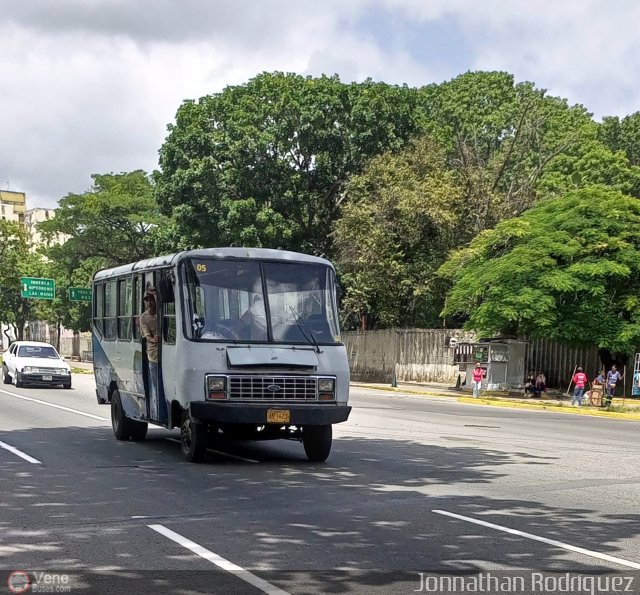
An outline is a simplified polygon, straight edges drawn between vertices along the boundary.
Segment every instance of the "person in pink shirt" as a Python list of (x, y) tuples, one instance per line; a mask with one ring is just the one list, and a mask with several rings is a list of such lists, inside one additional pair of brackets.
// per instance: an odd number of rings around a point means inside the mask
[(583, 371), (582, 367), (577, 367), (576, 372), (573, 377), (572, 380), (574, 384), (574, 389), (573, 398), (571, 403), (572, 407), (577, 400), (578, 406), (582, 406), (582, 402), (585, 389), (588, 380), (587, 376)]
[(481, 367), (480, 362), (477, 362), (475, 367), (472, 372), (472, 379), (473, 397), (479, 397), (480, 393), (482, 380), (484, 376), (484, 371)]

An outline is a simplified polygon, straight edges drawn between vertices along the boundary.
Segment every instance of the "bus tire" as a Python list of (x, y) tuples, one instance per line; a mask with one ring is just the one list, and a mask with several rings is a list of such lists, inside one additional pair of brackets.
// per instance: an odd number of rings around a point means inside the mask
[(111, 411), (112, 429), (117, 440), (126, 441), (130, 439), (132, 432), (134, 422), (125, 415), (120, 396), (118, 391), (116, 390), (112, 392), (111, 405)]
[(130, 437), (132, 441), (136, 442), (140, 441), (144, 441), (146, 437), (148, 429), (148, 425), (146, 422), (142, 422), (134, 420), (128, 420), (131, 422)]
[(303, 446), (309, 462), (324, 462), (328, 457), (330, 453), (332, 445), (332, 426), (328, 423), (327, 425), (303, 426), (302, 437)]
[(11, 384), (12, 381), (10, 376), (9, 376), (7, 367), (4, 364), (2, 369), (3, 373), (3, 383), (6, 384)]
[(203, 461), (205, 456), (209, 438), (206, 425), (195, 423), (186, 410), (182, 417), (182, 421), (180, 430), (182, 451), (186, 461), (198, 463)]

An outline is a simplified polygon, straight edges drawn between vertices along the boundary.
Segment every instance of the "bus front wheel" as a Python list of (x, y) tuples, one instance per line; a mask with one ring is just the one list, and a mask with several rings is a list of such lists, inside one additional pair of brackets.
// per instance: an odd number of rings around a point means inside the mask
[(330, 453), (332, 444), (332, 426), (328, 423), (327, 425), (309, 426), (304, 426), (302, 432), (302, 441), (305, 452), (309, 461), (314, 462), (324, 462), (328, 457)]
[(180, 432), (181, 434), (181, 445), (183, 454), (187, 461), (192, 462), (202, 462), (205, 456), (209, 438), (206, 425), (195, 423), (186, 410), (183, 414)]

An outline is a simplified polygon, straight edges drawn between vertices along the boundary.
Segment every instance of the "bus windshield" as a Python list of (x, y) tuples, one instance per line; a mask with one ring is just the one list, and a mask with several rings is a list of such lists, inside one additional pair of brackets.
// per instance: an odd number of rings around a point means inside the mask
[(187, 332), (192, 340), (245, 341), (283, 343), (334, 344), (340, 341), (335, 295), (335, 278), (331, 268), (321, 264), (307, 263), (243, 261), (237, 260), (192, 259), (185, 262), (186, 294), (187, 303), (185, 310), (190, 316)]

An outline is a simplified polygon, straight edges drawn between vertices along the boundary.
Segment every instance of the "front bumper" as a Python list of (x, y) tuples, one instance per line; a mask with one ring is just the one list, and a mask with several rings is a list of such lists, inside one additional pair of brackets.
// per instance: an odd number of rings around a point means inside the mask
[(302, 406), (295, 404), (288, 405), (283, 403), (273, 404), (229, 403), (203, 402), (190, 402), (190, 414), (193, 419), (205, 422), (240, 424), (265, 425), (267, 421), (267, 410), (286, 410), (290, 412), (290, 421), (286, 424), (278, 424), (299, 426), (310, 425), (323, 425), (339, 423), (347, 420), (351, 410), (351, 406), (343, 405), (327, 405), (309, 404)]
[(52, 375), (37, 373), (19, 373), (19, 380), (25, 384), (57, 385), (55, 384), (66, 384), (71, 382), (71, 375), (51, 374)]

